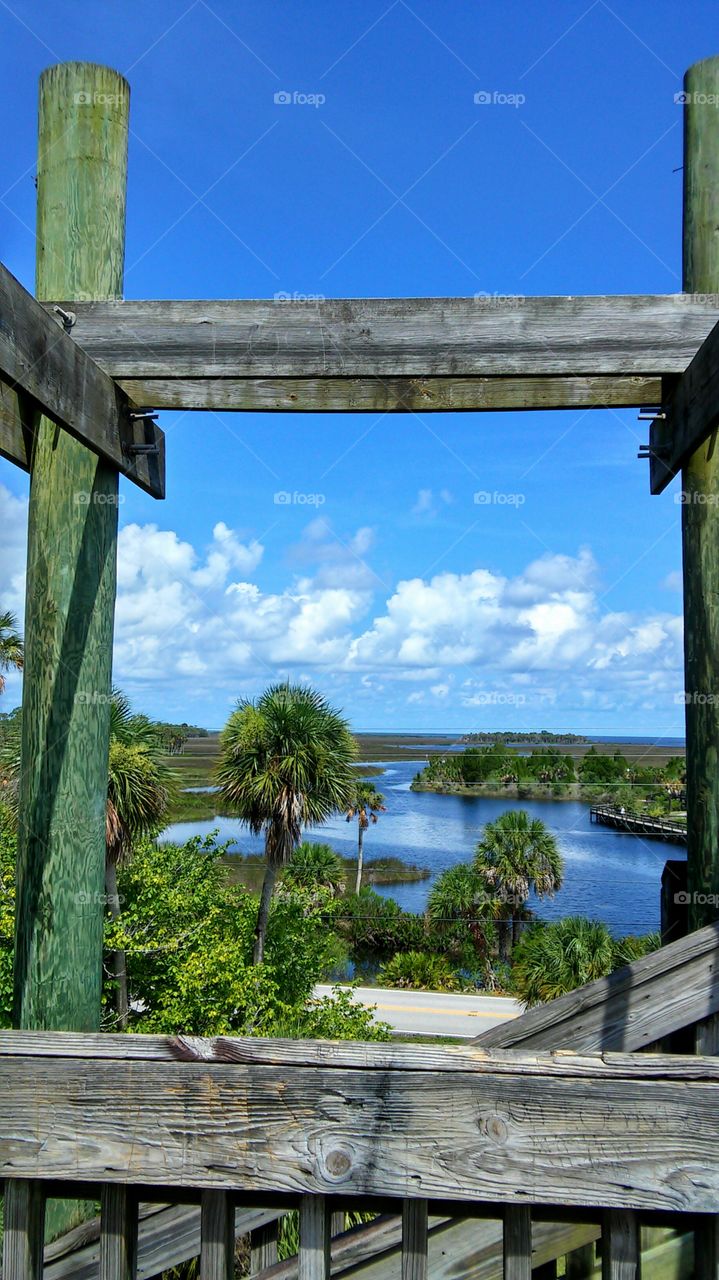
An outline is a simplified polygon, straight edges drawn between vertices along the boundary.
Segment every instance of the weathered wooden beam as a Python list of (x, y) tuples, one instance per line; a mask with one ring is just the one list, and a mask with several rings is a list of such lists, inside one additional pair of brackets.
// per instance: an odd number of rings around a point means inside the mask
[(719, 294), (688, 308), (681, 295), (658, 296), (534, 297), (487, 301), (466, 298), (355, 299), (290, 302), (260, 300), (59, 302), (78, 316), (73, 336), (115, 378), (379, 378), (577, 376), (594, 375), (655, 377), (684, 371), (719, 318)]
[[(700, 446), (686, 462), (682, 474), (682, 519), (687, 797), (687, 875), (689, 928), (697, 928), (719, 918), (719, 770), (716, 763), (719, 738), (719, 701), (717, 694), (717, 655), (719, 651), (719, 456), (714, 438)], [(706, 105), (719, 99), (719, 55), (693, 65), (685, 76), (683, 288), (694, 295), (719, 288), (719, 235), (717, 231), (717, 191), (719, 187), (719, 110)]]
[[(28, 397), (37, 411), (41, 411), (105, 461), (155, 497), (164, 497), (164, 434), (151, 422), (135, 423), (130, 415), (136, 409), (122, 389), (97, 365), (38, 301), (30, 295), (0, 262), (0, 382), (3, 386), (0, 420), (0, 446), (4, 455), (26, 467), (28, 461), (25, 440), (17, 437), (16, 421), (23, 425), (22, 397)], [(138, 441), (141, 429), (144, 442), (157, 448), (157, 455), (129, 453)]]
[(100, 1224), (99, 1280), (135, 1280), (137, 1265), (138, 1220), (138, 1200), (133, 1190), (123, 1185), (105, 1185), (102, 1190)]
[(684, 1027), (690, 1026), (719, 1011), (719, 926), (711, 925), (657, 951), (608, 976), (526, 1012), (519, 1017), (481, 1034), (472, 1043), (478, 1047), (532, 1050), (571, 1048), (577, 1051), (638, 1050)]
[(45, 1195), (42, 1183), (20, 1179), (14, 1186), (12, 1197), (5, 1197), (2, 1250), (3, 1264), (3, 1280), (43, 1280), (43, 1249), (45, 1206)]
[(270, 412), (410, 413), (636, 407), (661, 403), (662, 379), (658, 377), (586, 375), (558, 377), (401, 377), (183, 378), (118, 378), (118, 383), (136, 404), (157, 409)]
[(572, 1054), (481, 1056), (461, 1070), (441, 1073), (423, 1066), (420, 1048), (415, 1069), (367, 1070), (360, 1052), (357, 1066), (277, 1066), (221, 1062), (169, 1062), (128, 1059), (120, 1072), (114, 1061), (56, 1057), (49, 1072), (47, 1059), (9, 1056), (0, 1061), (0, 1174), (8, 1178), (35, 1177), (272, 1193), (405, 1196), (410, 1185), (427, 1199), (708, 1212), (719, 1212), (719, 1167), (714, 1157), (719, 1137), (719, 1062), (705, 1058), (673, 1059), (634, 1054), (583, 1059)]
[[(650, 428), (650, 489), (652, 494), (660, 494), (680, 470), (716, 430), (719, 420), (719, 324), (717, 324), (702, 344), (693, 360), (662, 407), (665, 417), (655, 419)], [(687, 295), (688, 305), (691, 305), (692, 295)]]

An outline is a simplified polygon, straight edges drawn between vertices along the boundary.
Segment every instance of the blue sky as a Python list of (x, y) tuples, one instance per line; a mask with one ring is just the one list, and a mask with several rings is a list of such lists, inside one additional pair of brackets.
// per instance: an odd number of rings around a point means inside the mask
[[(27, 287), (33, 287), (37, 78), (50, 62), (73, 59), (104, 62), (127, 74), (132, 92), (125, 293), (129, 297), (411, 296), (660, 293), (680, 290), (682, 114), (674, 99), (687, 65), (716, 52), (716, 7), (709, 0), (522, 3), (516, 0), (431, 4), (426, 1), (241, 5), (224, 0), (90, 5), (0, 0), (2, 72), (12, 118), (3, 138), (2, 259)], [(238, 696), (252, 695), (281, 675), (311, 681), (345, 709), (356, 727), (457, 728), (545, 727), (671, 735), (682, 732), (680, 509), (673, 490), (650, 499), (646, 466), (635, 458), (647, 430), (632, 411), (518, 415), (162, 415), (168, 450), (168, 499), (158, 504), (123, 481), (114, 678), (148, 713), (219, 726)], [(22, 616), (27, 477), (0, 459), (0, 599)], [(320, 105), (275, 102), (282, 93), (324, 97)], [(475, 104), (478, 91), (525, 100)], [(20, 695), (11, 678), (3, 708)], [(277, 504), (278, 491), (306, 499)]]

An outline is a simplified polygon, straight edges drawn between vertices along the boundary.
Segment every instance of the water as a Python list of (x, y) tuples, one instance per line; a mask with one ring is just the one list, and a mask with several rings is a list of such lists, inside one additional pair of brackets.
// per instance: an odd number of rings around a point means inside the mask
[[(554, 899), (531, 903), (541, 918), (552, 920), (576, 913), (603, 920), (615, 935), (658, 930), (660, 921), (659, 895), (662, 869), (667, 858), (686, 858), (684, 847), (624, 834), (590, 823), (589, 806), (576, 802), (522, 801), (416, 793), (409, 791), (412, 778), (424, 766), (422, 761), (403, 761), (384, 764), (382, 776), (373, 780), (384, 795), (387, 810), (366, 833), (365, 857), (395, 855), (430, 870), (431, 880), (378, 887), (377, 891), (394, 899), (407, 910), (421, 912), (425, 908), (433, 880), (446, 868), (470, 859), (484, 825), (509, 809), (523, 809), (542, 820), (555, 836), (565, 863), (565, 883)], [(220, 841), (230, 840), (235, 852), (262, 853), (262, 837), (252, 837), (237, 819), (218, 817), (212, 820), (174, 824), (165, 831), (164, 838), (180, 841), (218, 829)], [(340, 816), (309, 833), (309, 839), (331, 843), (342, 856), (356, 856), (357, 827)]]

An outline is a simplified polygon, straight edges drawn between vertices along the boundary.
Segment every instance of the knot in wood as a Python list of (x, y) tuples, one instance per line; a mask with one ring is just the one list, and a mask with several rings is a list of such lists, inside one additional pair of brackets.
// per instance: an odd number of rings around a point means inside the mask
[(496, 1113), (480, 1115), (478, 1126), (481, 1134), (497, 1145), (505, 1145), (508, 1137), (508, 1130), (506, 1122)]
[(351, 1172), (354, 1163), (353, 1152), (346, 1146), (333, 1145), (327, 1152), (319, 1151), (319, 1162), (324, 1175), (329, 1181), (338, 1182), (345, 1180)]

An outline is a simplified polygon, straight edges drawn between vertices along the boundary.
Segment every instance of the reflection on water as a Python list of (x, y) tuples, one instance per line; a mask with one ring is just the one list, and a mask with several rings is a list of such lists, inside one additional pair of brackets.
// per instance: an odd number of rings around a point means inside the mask
[[(510, 808), (522, 808), (541, 819), (554, 834), (565, 862), (565, 884), (554, 899), (534, 904), (542, 918), (553, 919), (577, 913), (601, 919), (617, 934), (658, 929), (661, 871), (667, 858), (685, 858), (685, 848), (620, 833), (590, 824), (589, 807), (578, 802), (509, 801), (410, 792), (410, 783), (423, 762), (388, 763), (374, 784), (384, 793), (387, 810), (366, 834), (365, 857), (395, 855), (431, 870), (432, 880), (378, 887), (378, 892), (396, 899), (406, 910), (424, 911), (433, 878), (448, 867), (470, 858), (485, 823)], [(236, 852), (261, 853), (263, 838), (251, 836), (238, 820), (219, 816), (211, 821), (176, 823), (166, 830), (164, 838), (180, 841), (218, 829), (220, 841), (231, 841)], [(309, 839), (330, 842), (344, 857), (356, 855), (356, 824), (338, 816), (309, 833)]]

